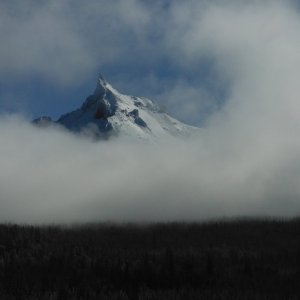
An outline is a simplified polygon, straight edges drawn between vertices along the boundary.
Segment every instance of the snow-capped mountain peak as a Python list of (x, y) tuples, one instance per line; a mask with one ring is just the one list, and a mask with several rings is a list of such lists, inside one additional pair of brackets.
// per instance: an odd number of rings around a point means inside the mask
[(119, 135), (123, 137), (137, 138), (145, 140), (152, 140), (157, 138), (172, 137), (183, 137), (188, 136), (200, 129), (187, 125), (169, 116), (161, 106), (157, 105), (147, 98), (124, 95), (114, 89), (101, 75), (98, 80), (94, 93), (86, 98), (81, 107), (73, 111), (63, 115), (55, 122), (48, 118), (44, 117), (34, 120), (34, 123), (45, 126), (45, 122), (54, 123), (61, 125), (74, 132), (81, 132), (91, 134), (95, 137), (102, 138), (106, 138)]

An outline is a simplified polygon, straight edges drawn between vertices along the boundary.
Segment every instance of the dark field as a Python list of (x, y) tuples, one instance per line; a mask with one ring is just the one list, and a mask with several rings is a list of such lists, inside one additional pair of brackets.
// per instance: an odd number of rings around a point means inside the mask
[(263, 220), (243, 220), (202, 223), (175, 223), (140, 225), (130, 225), (101, 224), (69, 227), (0, 225), (0, 299), (40, 300), (101, 299), (227, 299), (300, 299), (300, 219), (285, 221)]

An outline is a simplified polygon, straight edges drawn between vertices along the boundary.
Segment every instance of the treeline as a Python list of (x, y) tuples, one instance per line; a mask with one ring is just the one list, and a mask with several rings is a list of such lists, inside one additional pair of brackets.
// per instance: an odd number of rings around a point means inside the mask
[(98, 224), (68, 227), (50, 226), (20, 226), (8, 224), (0, 225), (0, 300), (47, 300), (130, 299), (148, 300), (161, 299), (287, 299), (300, 299), (300, 219), (286, 221), (270, 220), (243, 220), (203, 223), (174, 223), (141, 225), (127, 224)]

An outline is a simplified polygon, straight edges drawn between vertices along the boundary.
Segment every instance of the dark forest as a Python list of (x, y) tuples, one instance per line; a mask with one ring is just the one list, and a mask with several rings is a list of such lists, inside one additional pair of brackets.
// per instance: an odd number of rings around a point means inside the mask
[(0, 225), (0, 299), (18, 300), (115, 299), (173, 299), (300, 299), (300, 219), (291, 220), (228, 220), (203, 223), (116, 224), (108, 223), (68, 226), (37, 226), (4, 224)]

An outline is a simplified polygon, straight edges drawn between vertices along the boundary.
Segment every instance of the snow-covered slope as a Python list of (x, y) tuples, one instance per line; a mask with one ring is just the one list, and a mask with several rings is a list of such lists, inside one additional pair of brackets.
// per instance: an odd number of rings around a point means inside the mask
[[(159, 106), (155, 104), (150, 100), (142, 97), (138, 97), (123, 95), (115, 89), (101, 76), (98, 81), (94, 94), (89, 96), (78, 110), (62, 115), (55, 123), (59, 124), (74, 132), (84, 132), (100, 138), (107, 138), (113, 135), (148, 140), (152, 140), (157, 138), (174, 137), (186, 137), (198, 131), (199, 128), (186, 125), (171, 117)], [(46, 124), (54, 123), (47, 117), (44, 117), (34, 120), (34, 123), (45, 126)]]

